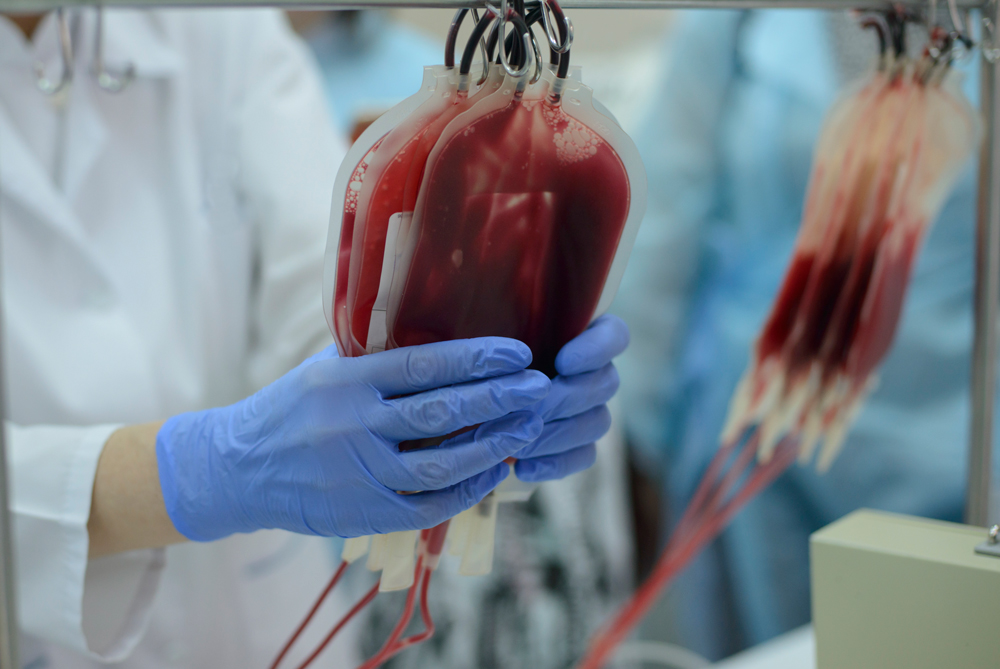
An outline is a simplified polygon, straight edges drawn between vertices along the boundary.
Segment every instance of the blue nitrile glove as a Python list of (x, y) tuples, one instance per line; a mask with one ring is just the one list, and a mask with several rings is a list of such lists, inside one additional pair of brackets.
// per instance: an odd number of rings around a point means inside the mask
[(596, 441), (608, 432), (611, 424), (611, 416), (606, 404), (615, 394), (619, 385), (618, 374), (611, 360), (624, 351), (629, 342), (629, 330), (618, 316), (604, 315), (594, 321), (586, 331), (566, 344), (557, 355), (555, 365), (559, 375), (553, 380), (550, 394), (532, 409), (546, 421), (543, 433), (534, 443), (518, 452), (515, 473), (521, 481), (536, 482), (561, 478), (590, 467), (596, 459)]
[[(505, 460), (539, 437), (544, 424), (536, 412), (522, 410), (547, 397), (552, 383), (543, 373), (524, 370), (532, 358), (528, 347), (512, 339), (489, 337), (397, 349), (355, 358), (339, 358), (333, 346), (319, 353), (261, 391), (231, 406), (175, 416), (164, 423), (157, 437), (157, 461), (166, 509), (177, 530), (190, 539), (205, 541), (264, 528), (280, 528), (301, 533), (347, 537), (432, 527), (477, 503), (508, 475)], [(481, 423), (478, 428), (428, 449), (400, 453), (396, 445), (401, 441), (436, 436)], [(426, 491), (405, 496), (395, 491)]]

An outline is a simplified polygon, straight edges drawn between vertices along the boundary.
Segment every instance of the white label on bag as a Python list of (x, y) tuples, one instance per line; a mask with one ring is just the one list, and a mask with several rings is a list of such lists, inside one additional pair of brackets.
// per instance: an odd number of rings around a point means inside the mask
[(387, 339), (387, 323), (386, 319), (390, 289), (398, 257), (397, 244), (401, 227), (408, 230), (412, 212), (400, 212), (392, 215), (389, 220), (387, 229), (383, 259), (378, 291), (372, 310), (367, 341), (367, 353), (373, 353), (385, 350)]

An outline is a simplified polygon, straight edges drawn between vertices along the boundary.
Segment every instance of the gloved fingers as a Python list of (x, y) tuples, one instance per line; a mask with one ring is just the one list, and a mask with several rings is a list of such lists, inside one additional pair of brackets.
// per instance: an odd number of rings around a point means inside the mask
[(596, 460), (596, 444), (590, 444), (585, 446), (556, 455), (518, 460), (515, 465), (515, 472), (518, 479), (525, 482), (538, 482), (559, 479), (586, 469), (593, 465)]
[(438, 490), (447, 488), (494, 467), (535, 441), (543, 432), (544, 424), (538, 416), (530, 412), (519, 411), (480, 425), (477, 429), (457, 436), (436, 447), (394, 454), (396, 465), (386, 469), (384, 474), (378, 478), (381, 483), (392, 490), (408, 492)]
[(538, 439), (517, 453), (514, 457), (524, 459), (553, 455), (578, 448), (597, 441), (607, 433), (611, 425), (611, 412), (603, 405), (571, 418), (546, 423), (541, 435)]
[(515, 373), (428, 391), (410, 396), (383, 401), (381, 409), (374, 412), (374, 418), (367, 421), (370, 429), (389, 441), (394, 442), (445, 435), (460, 429), (493, 420), (538, 403), (548, 394), (551, 383), (545, 375), (536, 371), (526, 370)]
[(532, 358), (530, 348), (517, 340), (500, 337), (483, 337), (474, 339), (455, 340), (389, 350), (358, 358), (358, 379), (375, 387), (385, 397), (415, 393), (432, 389), (521, 371), (529, 365)]
[(597, 319), (582, 333), (566, 344), (558, 353), (555, 360), (555, 367), (560, 375), (568, 376), (600, 369), (627, 348), (630, 337), (626, 324), (617, 316), (606, 314)]
[(552, 388), (548, 395), (537, 405), (530, 409), (540, 414), (546, 422), (568, 418), (585, 412), (593, 408), (607, 403), (616, 393), (620, 384), (618, 372), (612, 362), (597, 370), (571, 376), (558, 376), (552, 380)]
[(418, 493), (411, 495), (395, 495), (399, 498), (398, 504), (405, 509), (409, 517), (414, 523), (411, 529), (424, 529), (433, 527), (453, 517), (478, 503), (504, 480), (509, 473), (509, 467), (505, 462), (499, 464), (445, 489)]

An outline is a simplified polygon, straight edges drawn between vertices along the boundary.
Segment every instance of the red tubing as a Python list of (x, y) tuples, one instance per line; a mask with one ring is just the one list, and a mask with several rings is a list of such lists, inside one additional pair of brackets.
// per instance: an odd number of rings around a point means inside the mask
[(431, 529), (427, 530), (427, 544), (426, 551), (429, 556), (436, 556), (441, 554), (446, 537), (450, 521), (448, 520)]
[[(613, 620), (594, 640), (577, 669), (599, 669), (608, 660), (615, 649), (655, 603), (662, 591), (670, 582), (707, 543), (712, 540), (749, 500), (778, 477), (795, 460), (797, 453), (797, 440), (786, 440), (781, 442), (770, 460), (766, 463), (757, 465), (742, 488), (717, 511), (707, 510), (708, 516), (701, 515), (690, 505), (677, 527), (695, 525), (689, 532), (685, 527), (685, 535), (669, 542), (651, 574)], [(724, 500), (729, 493), (725, 489), (740, 477), (727, 475), (715, 485), (722, 468), (713, 461), (692, 501), (704, 502), (711, 489), (716, 488), (707, 506), (712, 507)], [(732, 468), (745, 466), (748, 461), (741, 452)], [(720, 453), (715, 457), (723, 460), (727, 457)]]
[(731, 466), (728, 471), (723, 468), (730, 459), (735, 448), (735, 444), (724, 445), (712, 459), (682, 517), (676, 526), (668, 543), (667, 549), (676, 544), (685, 537), (692, 523), (700, 522), (705, 512), (711, 509), (720, 497), (725, 495), (728, 491), (722, 489), (731, 481), (729, 474), (743, 462), (743, 454), (747, 449), (756, 448), (756, 431), (741, 451), (736, 463)]
[(683, 516), (677, 526), (677, 530), (692, 518), (701, 508), (714, 486), (714, 482), (718, 480), (726, 463), (731, 455), (735, 445), (729, 444), (721, 447), (711, 461), (694, 495), (688, 505)]
[(428, 569), (425, 574), (421, 590), (420, 603), (421, 614), (422, 620), (425, 626), (425, 630), (422, 634), (409, 638), (412, 640), (410, 645), (422, 642), (432, 637), (435, 631), (434, 623), (431, 614), (428, 603), (428, 592), (432, 574), (433, 572)]
[[(684, 567), (698, 552), (706, 544), (716, 536), (742, 507), (776, 478), (795, 460), (797, 449), (787, 444), (767, 463), (757, 467), (744, 487), (712, 517), (701, 525), (691, 541), (680, 550), (680, 555), (672, 559), (677, 565), (677, 570)], [(798, 442), (788, 442), (794, 444)]]
[[(712, 493), (704, 507), (703, 515), (712, 513), (727, 501), (732, 490), (740, 481), (749, 469), (753, 469), (759, 441), (759, 432), (755, 431), (737, 454), (732, 464), (726, 472), (721, 475), (721, 481), (714, 484)], [(679, 528), (675, 530), (673, 539), (678, 543), (686, 538)], [(703, 522), (703, 518), (699, 518), (697, 522)]]
[[(432, 569), (424, 566), (425, 555), (438, 556), (442, 550), (449, 523), (445, 522), (435, 527), (420, 532), (421, 549), (416, 562), (413, 584), (408, 591), (404, 610), (390, 637), (376, 655), (361, 665), (358, 669), (374, 669), (402, 650), (427, 640), (434, 634), (435, 628), (428, 604), (428, 592)], [(345, 560), (340, 565), (332, 578), (272, 664), (270, 669), (276, 669), (313, 618), (324, 601), (342, 577), (348, 566)], [(377, 596), (380, 583), (376, 583), (373, 587), (334, 627), (314, 651), (297, 669), (305, 669), (319, 656), (340, 630)], [(422, 620), (425, 627), (425, 631), (400, 640), (412, 617), (418, 591), (420, 596), (419, 605)]]
[(386, 655), (382, 661), (386, 661), (403, 650), (423, 642), (432, 637), (435, 631), (433, 620), (431, 616), (427, 600), (428, 588), (432, 573), (431, 569), (425, 569), (421, 588), (420, 599), (420, 603), (421, 617), (425, 626), (424, 631), (401, 640), (393, 647), (387, 650)]
[(362, 599), (358, 601), (352, 609), (334, 626), (327, 636), (304, 662), (299, 665), (297, 669), (304, 669), (310, 665), (322, 652), (333, 639), (340, 630), (377, 596), (379, 589), (379, 583), (377, 582)]
[(321, 605), (342, 577), (348, 566), (348, 562), (342, 561), (335, 573), (308, 613), (294, 632), (271, 665), (271, 669), (276, 669), (317, 612)]
[(419, 555), (417, 559), (414, 582), (408, 591), (404, 610), (397, 624), (389, 638), (377, 654), (362, 664), (356, 669), (375, 669), (390, 658), (396, 652), (395, 648), (412, 618), (413, 608), (418, 590), (423, 580), (424, 571), (423, 564), (423, 555)]

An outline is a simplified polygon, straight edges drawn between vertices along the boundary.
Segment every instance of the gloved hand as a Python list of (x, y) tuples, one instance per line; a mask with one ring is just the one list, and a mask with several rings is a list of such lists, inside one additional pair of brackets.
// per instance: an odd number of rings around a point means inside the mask
[[(536, 412), (523, 410), (546, 398), (552, 385), (544, 374), (524, 369), (531, 361), (530, 349), (516, 340), (488, 337), (397, 349), (355, 358), (340, 358), (331, 346), (252, 396), (228, 407), (184, 414), (169, 419), (159, 431), (156, 446), (160, 480), (168, 514), (179, 532), (191, 539), (205, 541), (264, 528), (281, 528), (301, 533), (350, 537), (432, 527), (477, 503), (508, 475), (509, 468), (503, 461), (536, 440), (543, 431), (543, 422)], [(477, 423), (481, 426), (433, 448), (399, 453), (399, 441), (437, 436)], [(425, 491), (403, 496), (395, 491)]]
[(559, 375), (553, 380), (551, 391), (545, 399), (531, 409), (543, 418), (546, 426), (538, 440), (518, 452), (515, 473), (521, 481), (536, 482), (561, 478), (590, 467), (596, 459), (596, 441), (608, 432), (611, 424), (611, 416), (606, 404), (614, 395), (619, 385), (618, 374), (611, 360), (624, 351), (629, 342), (629, 329), (619, 317), (604, 314), (594, 321), (587, 330), (564, 346), (556, 357), (555, 366)]

